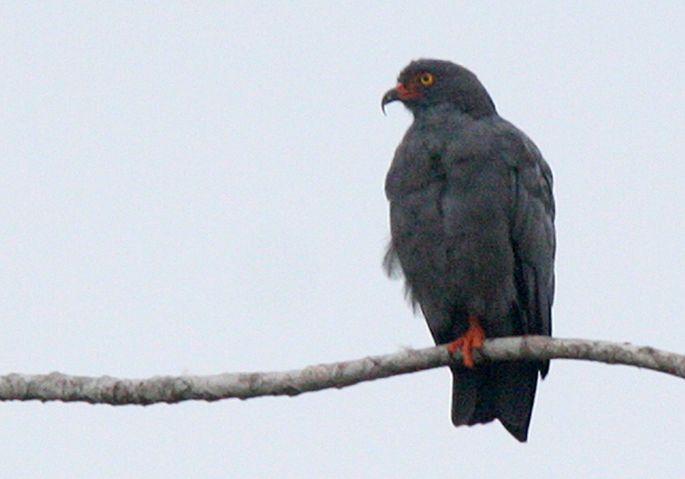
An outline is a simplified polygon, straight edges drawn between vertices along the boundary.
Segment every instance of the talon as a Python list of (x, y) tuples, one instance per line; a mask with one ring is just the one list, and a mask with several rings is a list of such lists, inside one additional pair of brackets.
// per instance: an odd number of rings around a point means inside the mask
[(447, 348), (448, 352), (453, 353), (458, 349), (461, 349), (463, 357), (463, 365), (469, 368), (474, 368), (474, 362), (472, 352), (474, 348), (481, 348), (486, 334), (480, 325), (476, 316), (470, 315), (468, 319), (469, 327), (465, 333), (455, 340), (447, 344)]

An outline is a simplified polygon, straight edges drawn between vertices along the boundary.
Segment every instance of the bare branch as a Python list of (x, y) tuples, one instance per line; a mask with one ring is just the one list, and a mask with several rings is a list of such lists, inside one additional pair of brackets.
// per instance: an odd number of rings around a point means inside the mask
[[(213, 401), (231, 398), (245, 399), (262, 396), (297, 395), (302, 393), (330, 388), (343, 388), (361, 382), (460, 363), (461, 355), (457, 352), (452, 358), (443, 346), (417, 350), (404, 350), (394, 354), (368, 357), (356, 360), (311, 366), (300, 370), (259, 373), (232, 373), (204, 376), (169, 376), (144, 379), (122, 379), (105, 376), (99, 377), (70, 376), (59, 373), (44, 375), (11, 374), (0, 377), (0, 400), (30, 400), (99, 403), (114, 405), (169, 403), (191, 400)], [(477, 363), (484, 361), (551, 359), (577, 359), (636, 366), (685, 378), (685, 356), (648, 347), (639, 347), (624, 343), (530, 336), (487, 340), (483, 348), (474, 355)]]

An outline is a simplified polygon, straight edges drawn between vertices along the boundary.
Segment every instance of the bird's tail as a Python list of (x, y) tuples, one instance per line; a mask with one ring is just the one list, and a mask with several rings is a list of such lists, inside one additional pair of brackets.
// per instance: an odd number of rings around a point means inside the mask
[(535, 362), (499, 362), (477, 366), (473, 369), (453, 368), (452, 422), (456, 426), (486, 423), (496, 419), (519, 441), (526, 442), (537, 384), (537, 378), (541, 365)]

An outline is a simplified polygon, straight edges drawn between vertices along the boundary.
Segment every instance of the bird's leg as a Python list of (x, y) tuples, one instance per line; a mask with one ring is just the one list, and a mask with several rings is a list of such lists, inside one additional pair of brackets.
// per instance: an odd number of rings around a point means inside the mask
[(469, 327), (465, 333), (455, 340), (447, 344), (447, 348), (448, 352), (453, 353), (458, 349), (462, 349), (463, 361), (464, 365), (469, 368), (473, 368), (474, 364), (472, 352), (473, 348), (478, 348), (482, 347), (485, 337), (485, 333), (475, 315), (469, 315), (468, 319)]

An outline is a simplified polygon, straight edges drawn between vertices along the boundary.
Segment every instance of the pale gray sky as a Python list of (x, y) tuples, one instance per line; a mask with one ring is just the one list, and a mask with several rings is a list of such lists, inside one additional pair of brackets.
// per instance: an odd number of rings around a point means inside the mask
[[(387, 2), (273, 3), (3, 2), (0, 6), (0, 277), (0, 372), (49, 372), (136, 377), (165, 374), (287, 369), (432, 344), (423, 319), (414, 317), (402, 297), (400, 282), (386, 280), (379, 265), (388, 233), (384, 174), (411, 116), (397, 104), (381, 115), (379, 101), (408, 60), (426, 56), (453, 60), (475, 71), (489, 90), (501, 114), (531, 135), (555, 171), (558, 212), (557, 300), (553, 327), (557, 336), (612, 339), (685, 352), (685, 251), (681, 234), (685, 213), (685, 163), (685, 4), (681, 2), (540, 2)], [(121, 408), (78, 404), (0, 403), (1, 476), (14, 478), (327, 477), (680, 478), (684, 474), (685, 386), (678, 379), (630, 368), (556, 361), (539, 391), (528, 443), (521, 446), (498, 425), (454, 429), (449, 421), (450, 377), (444, 369), (292, 398)]]

